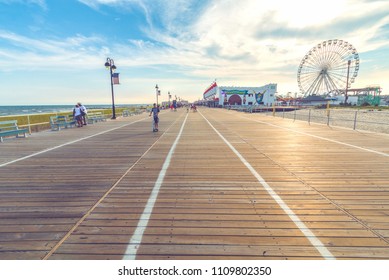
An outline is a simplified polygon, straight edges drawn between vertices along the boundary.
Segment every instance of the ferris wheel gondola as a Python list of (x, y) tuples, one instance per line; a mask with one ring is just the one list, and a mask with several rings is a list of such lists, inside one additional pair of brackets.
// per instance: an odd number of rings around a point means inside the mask
[(350, 84), (354, 82), (358, 74), (359, 66), (359, 55), (354, 47), (346, 41), (334, 39), (325, 41), (312, 48), (303, 58), (299, 66), (297, 76), (298, 84), (301, 92), (304, 96), (313, 95), (336, 95), (340, 94), (350, 87)]

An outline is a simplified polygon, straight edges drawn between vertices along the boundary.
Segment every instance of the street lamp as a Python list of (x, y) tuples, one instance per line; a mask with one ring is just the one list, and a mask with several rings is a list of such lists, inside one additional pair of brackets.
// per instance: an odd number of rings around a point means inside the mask
[(114, 97), (113, 80), (113, 73), (116, 69), (116, 67), (114, 64), (114, 60), (110, 58), (107, 58), (105, 65), (106, 68), (110, 70), (111, 89), (112, 99), (112, 119), (116, 119), (115, 105), (114, 101)]
[(169, 99), (168, 105), (169, 103), (169, 109), (171, 106), (171, 102), (170, 104), (171, 95), (169, 90), (168, 95), (168, 101)]
[(158, 96), (160, 93), (158, 85), (156, 83), (155, 89), (156, 87), (156, 104), (158, 107)]

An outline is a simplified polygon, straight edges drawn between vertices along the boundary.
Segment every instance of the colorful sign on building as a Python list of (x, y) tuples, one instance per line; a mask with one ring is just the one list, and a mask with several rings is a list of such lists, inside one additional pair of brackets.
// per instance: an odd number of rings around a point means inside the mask
[(272, 106), (276, 101), (275, 95), (277, 88), (277, 84), (270, 84), (260, 87), (235, 87), (217, 86), (216, 81), (204, 92), (204, 99), (211, 100), (219, 99), (219, 105), (259, 105)]

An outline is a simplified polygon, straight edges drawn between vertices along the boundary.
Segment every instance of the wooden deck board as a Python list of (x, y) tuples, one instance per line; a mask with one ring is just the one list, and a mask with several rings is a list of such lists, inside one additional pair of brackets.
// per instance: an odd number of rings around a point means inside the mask
[[(245, 166), (206, 122), (203, 116), (223, 135), (263, 178), (337, 259), (389, 259), (389, 156), (369, 151), (387, 152), (389, 136), (314, 125), (261, 115), (201, 108), (199, 113), (190, 113), (168, 169), (137, 254), (137, 259), (323, 259), (319, 253)], [(7, 152), (0, 155), (0, 164), (39, 152), (50, 147), (55, 149), (0, 167), (0, 177), (5, 183), (0, 188), (0, 259), (42, 259), (79, 220), (84, 219), (51, 255), (51, 259), (121, 259), (134, 231), (170, 148), (178, 133), (187, 113), (182, 110), (176, 113), (166, 112), (161, 113), (161, 131), (155, 134), (150, 131), (150, 119), (144, 115), (89, 126), (85, 128), (40, 133), (31, 137), (2, 143)]]

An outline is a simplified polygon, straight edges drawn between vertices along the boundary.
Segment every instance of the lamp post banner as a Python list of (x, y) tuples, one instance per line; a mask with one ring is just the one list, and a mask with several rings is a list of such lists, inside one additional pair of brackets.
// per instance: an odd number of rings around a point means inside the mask
[(112, 83), (115, 84), (120, 84), (119, 81), (119, 73), (113, 73), (112, 76)]

